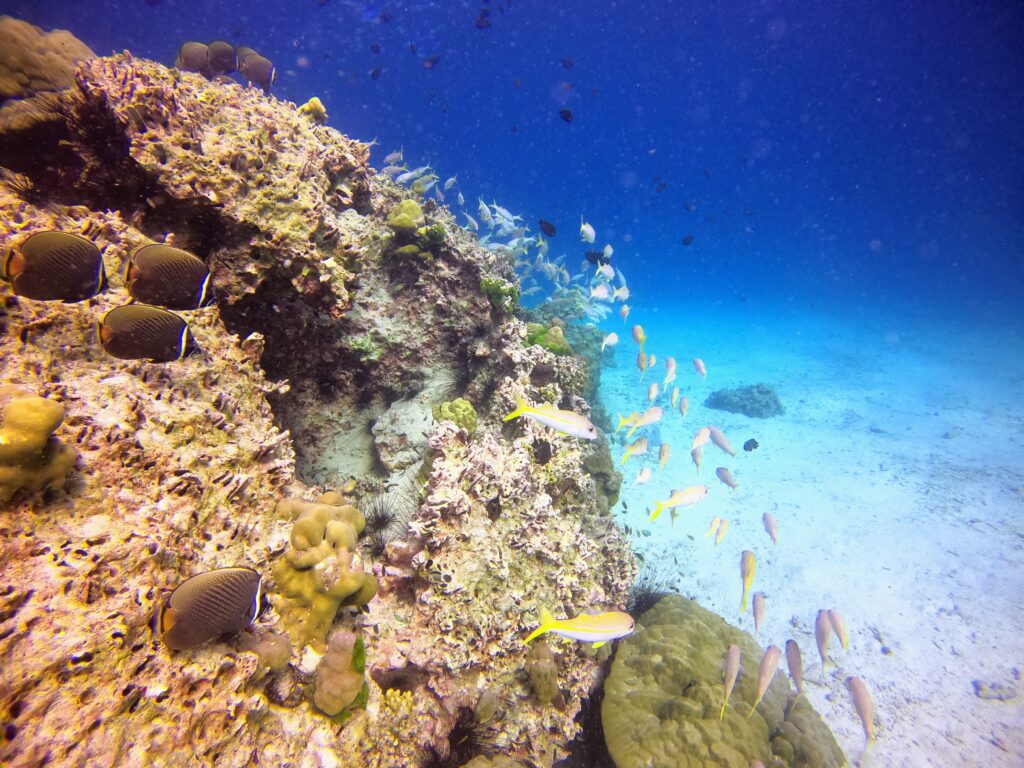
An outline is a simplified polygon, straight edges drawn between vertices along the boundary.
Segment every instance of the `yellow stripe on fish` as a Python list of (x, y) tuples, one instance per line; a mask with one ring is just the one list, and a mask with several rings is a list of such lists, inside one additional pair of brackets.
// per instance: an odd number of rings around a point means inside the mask
[(524, 640), (527, 644), (541, 635), (551, 632), (566, 637), (584, 642), (592, 642), (594, 648), (599, 648), (607, 642), (632, 634), (634, 630), (634, 619), (627, 613), (616, 611), (594, 614), (583, 613), (571, 619), (555, 619), (547, 609), (541, 608), (540, 625)]
[(562, 433), (585, 439), (595, 439), (599, 436), (596, 427), (585, 417), (572, 411), (560, 410), (549, 404), (538, 406), (531, 406), (519, 396), (516, 396), (517, 406), (515, 410), (503, 417), (504, 422), (523, 416)]

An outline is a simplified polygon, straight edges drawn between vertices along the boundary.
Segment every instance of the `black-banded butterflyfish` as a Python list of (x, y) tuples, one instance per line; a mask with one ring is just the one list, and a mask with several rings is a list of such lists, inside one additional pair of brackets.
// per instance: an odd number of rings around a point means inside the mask
[(135, 251), (125, 265), (123, 281), (129, 294), (139, 302), (175, 310), (188, 310), (208, 306), (214, 299), (210, 283), (210, 273), (205, 263), (194, 255), (186, 251), (158, 243), (144, 246)]
[(97, 324), (97, 339), (107, 353), (120, 359), (146, 359), (156, 362), (169, 362), (182, 359), (197, 350), (194, 339), (185, 320), (172, 312), (165, 309), (144, 304), (130, 304), (110, 309)]
[(253, 623), (259, 615), (261, 607), (262, 577), (257, 571), (247, 567), (225, 567), (204, 572), (187, 579), (176, 588), (165, 603), (154, 614), (153, 627), (165, 645), (172, 650), (181, 650), (195, 647), (215, 638), (240, 631)]
[(17, 295), (30, 299), (48, 301), (78, 302), (96, 295), (106, 287), (107, 281), (101, 251), (92, 241), (80, 235), (58, 231), (43, 231), (32, 234), (20, 244), (9, 249), (3, 257), (0, 273), (5, 281), (9, 282)]

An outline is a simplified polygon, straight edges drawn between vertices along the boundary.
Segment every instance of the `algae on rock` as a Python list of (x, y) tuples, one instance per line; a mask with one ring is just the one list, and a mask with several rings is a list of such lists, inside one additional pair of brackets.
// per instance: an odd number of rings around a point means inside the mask
[[(704, 768), (711, 765), (727, 768), (746, 768), (755, 760), (786, 767), (837, 768), (846, 762), (831, 732), (803, 696), (787, 707), (790, 689), (786, 676), (777, 673), (753, 716), (746, 719), (757, 693), (757, 673), (762, 651), (750, 635), (730, 625), (715, 614), (678, 595), (668, 595), (640, 617), (637, 633), (619, 642), (611, 671), (605, 682), (602, 716), (607, 746), (618, 768)], [(722, 721), (718, 719), (722, 700), (722, 663), (727, 647), (733, 642), (741, 648), (741, 672)]]

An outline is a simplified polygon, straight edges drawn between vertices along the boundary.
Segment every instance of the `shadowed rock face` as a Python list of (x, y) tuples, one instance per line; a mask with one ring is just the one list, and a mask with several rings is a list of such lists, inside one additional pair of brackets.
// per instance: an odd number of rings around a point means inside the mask
[(766, 384), (756, 384), (729, 389), (716, 390), (709, 395), (705, 402), (706, 407), (738, 413), (755, 418), (765, 418), (784, 414), (784, 408), (778, 396), (772, 387)]

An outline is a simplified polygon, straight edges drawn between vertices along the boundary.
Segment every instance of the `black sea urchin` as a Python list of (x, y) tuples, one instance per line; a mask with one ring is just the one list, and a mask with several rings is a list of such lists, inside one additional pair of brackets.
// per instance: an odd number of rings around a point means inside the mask
[(639, 576), (631, 589), (626, 610), (636, 621), (644, 613), (664, 597), (673, 593), (669, 579), (665, 574), (653, 569), (645, 569)]

